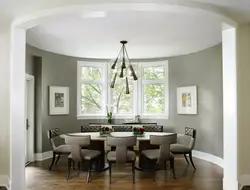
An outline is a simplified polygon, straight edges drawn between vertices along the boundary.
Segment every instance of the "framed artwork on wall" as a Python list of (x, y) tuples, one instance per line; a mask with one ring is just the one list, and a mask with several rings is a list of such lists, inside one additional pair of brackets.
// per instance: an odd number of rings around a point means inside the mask
[(49, 114), (52, 115), (65, 115), (69, 114), (69, 87), (57, 86), (49, 86)]
[(187, 86), (185, 87), (181, 87), (177, 88), (177, 113), (180, 114), (193, 114), (193, 115), (197, 114), (197, 86)]

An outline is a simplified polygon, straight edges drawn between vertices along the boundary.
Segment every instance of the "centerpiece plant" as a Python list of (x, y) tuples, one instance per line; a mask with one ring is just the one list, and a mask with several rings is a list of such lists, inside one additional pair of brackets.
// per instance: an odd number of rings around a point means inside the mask
[(144, 135), (144, 128), (142, 127), (134, 127), (133, 130), (134, 135)]

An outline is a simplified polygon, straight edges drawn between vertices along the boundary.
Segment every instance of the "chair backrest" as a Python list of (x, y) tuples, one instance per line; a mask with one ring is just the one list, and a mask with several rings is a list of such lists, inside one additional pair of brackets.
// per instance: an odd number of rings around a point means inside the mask
[(189, 148), (192, 149), (194, 148), (196, 139), (196, 132), (197, 134), (196, 129), (187, 127), (185, 127), (185, 135), (188, 136), (192, 137), (190, 140), (189, 144)]
[(99, 132), (100, 131), (100, 127), (102, 126), (99, 125), (92, 125), (88, 126), (81, 126), (81, 132)]
[(185, 135), (187, 135), (193, 137), (195, 140), (196, 136), (196, 129), (191, 128), (187, 127), (185, 127)]
[(158, 162), (162, 163), (163, 162), (164, 162), (170, 158), (170, 145), (175, 143), (177, 139), (177, 134), (172, 134), (170, 135), (163, 135), (165, 136), (159, 135), (150, 135), (150, 144), (155, 145), (159, 145), (160, 156), (159, 157)]
[(53, 150), (57, 147), (56, 146), (54, 140), (55, 137), (59, 136), (60, 131), (59, 128), (53, 128), (55, 129), (48, 130), (47, 134), (48, 132), (48, 138), (51, 146)]
[(122, 125), (120, 126), (112, 126), (112, 130), (115, 132), (132, 132), (132, 126)]
[(145, 132), (163, 132), (163, 126), (161, 125), (145, 125), (147, 126), (143, 126)]
[(81, 148), (84, 147), (89, 146), (90, 144), (90, 135), (82, 136), (73, 136), (67, 135), (65, 139), (65, 142), (71, 146), (71, 151), (72, 159), (75, 161), (80, 162), (82, 160), (81, 153)]
[(136, 145), (136, 136), (132, 136), (130, 137), (108, 137), (107, 140), (107, 145), (111, 146), (116, 147), (116, 163), (126, 163), (127, 161), (127, 148), (132, 146)]

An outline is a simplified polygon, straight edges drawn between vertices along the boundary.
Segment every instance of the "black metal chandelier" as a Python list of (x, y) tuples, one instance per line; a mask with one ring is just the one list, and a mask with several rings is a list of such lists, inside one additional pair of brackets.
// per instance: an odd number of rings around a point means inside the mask
[(136, 81), (138, 79), (135, 72), (133, 67), (129, 59), (126, 47), (125, 48), (125, 44), (127, 44), (127, 41), (120, 41), (120, 42), (122, 45), (121, 49), (117, 57), (111, 67), (111, 69), (116, 70), (115, 74), (110, 85), (111, 88), (114, 88), (115, 83), (117, 78), (118, 72), (120, 78), (124, 78), (125, 76), (126, 84), (126, 89), (125, 93), (127, 94), (131, 93), (129, 92), (129, 88), (128, 79), (131, 75), (133, 79), (134, 80)]

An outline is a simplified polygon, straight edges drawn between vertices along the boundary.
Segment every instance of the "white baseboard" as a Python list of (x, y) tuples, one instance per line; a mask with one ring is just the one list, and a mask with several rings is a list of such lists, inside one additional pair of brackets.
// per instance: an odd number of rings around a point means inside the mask
[(9, 190), (10, 189), (10, 185), (11, 183), (9, 177), (6, 175), (0, 175), (0, 186), (5, 187)]
[(53, 155), (52, 151), (46, 151), (48, 152), (39, 153), (35, 153), (35, 161), (42, 161), (53, 157)]
[[(223, 159), (213, 155), (199, 151), (195, 150), (193, 150), (192, 153), (193, 157), (194, 157), (210, 162), (215, 164), (223, 168)], [(36, 153), (35, 156), (35, 161), (42, 161), (53, 157), (53, 155), (52, 151), (48, 151), (46, 152), (40, 153)]]
[(193, 157), (194, 157), (210, 162), (215, 164), (223, 168), (224, 167), (224, 163), (223, 159), (213, 155), (206, 153), (195, 150), (193, 150), (192, 153)]

